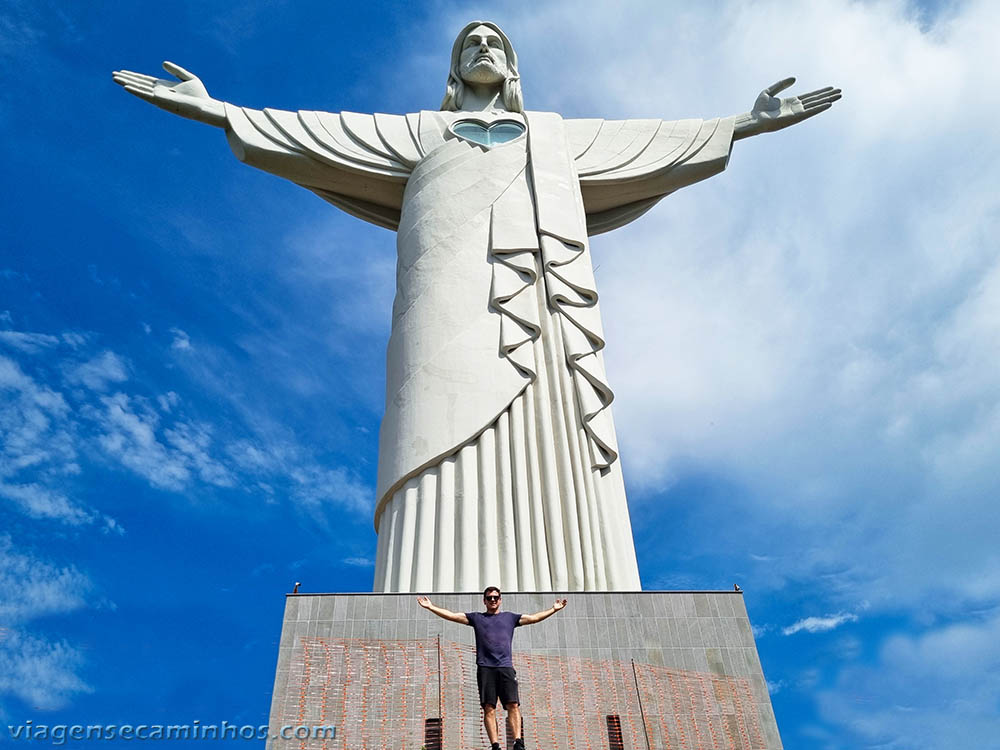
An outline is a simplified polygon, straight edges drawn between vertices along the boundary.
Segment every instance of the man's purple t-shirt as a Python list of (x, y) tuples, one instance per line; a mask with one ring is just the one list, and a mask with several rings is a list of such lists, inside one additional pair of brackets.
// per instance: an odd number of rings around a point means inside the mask
[(477, 657), (477, 665), (489, 667), (513, 667), (511, 649), (514, 628), (518, 626), (521, 615), (511, 612), (502, 611), (492, 615), (482, 612), (465, 613), (475, 633)]

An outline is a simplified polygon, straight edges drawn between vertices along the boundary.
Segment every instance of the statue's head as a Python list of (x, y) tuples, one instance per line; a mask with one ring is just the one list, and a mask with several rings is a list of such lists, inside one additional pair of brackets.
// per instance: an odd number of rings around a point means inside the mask
[(495, 86), (501, 93), (501, 101), (508, 111), (523, 112), (523, 102), (516, 55), (508, 38), (496, 24), (483, 21), (473, 21), (465, 26), (458, 35), (453, 47), (446, 93), (440, 109), (444, 111), (461, 110), (464, 92), (467, 85)]

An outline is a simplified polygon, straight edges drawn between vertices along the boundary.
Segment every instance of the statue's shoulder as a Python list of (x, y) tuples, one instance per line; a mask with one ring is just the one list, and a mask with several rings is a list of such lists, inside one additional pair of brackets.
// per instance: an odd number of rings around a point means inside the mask
[(401, 115), (380, 113), (368, 114), (349, 112), (340, 112), (339, 117), (340, 124), (350, 137), (372, 151), (384, 153), (390, 158), (396, 159), (411, 169), (423, 156), (414, 133), (418, 115), (412, 114)]
[(581, 155), (593, 144), (605, 121), (599, 118), (569, 118), (562, 121), (572, 157), (577, 158)]

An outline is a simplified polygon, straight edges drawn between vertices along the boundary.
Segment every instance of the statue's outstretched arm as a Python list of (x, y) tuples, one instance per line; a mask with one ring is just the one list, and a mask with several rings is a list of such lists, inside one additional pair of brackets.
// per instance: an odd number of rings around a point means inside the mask
[(130, 71), (115, 71), (112, 79), (130, 93), (161, 108), (187, 118), (222, 128), (226, 127), (227, 121), (223, 102), (212, 98), (199, 78), (185, 69), (166, 60), (163, 64), (164, 70), (180, 80), (157, 79), (151, 76)]
[[(240, 161), (306, 187), (334, 205), (366, 221), (395, 230), (399, 224), (405, 186), (413, 166), (419, 158), (404, 117), (384, 114), (381, 121), (389, 127), (384, 136), (376, 116), (355, 114), (350, 122), (360, 123), (360, 137), (353, 134), (341, 115), (321, 112), (290, 112), (270, 109), (262, 111), (232, 105), (212, 98), (199, 78), (172, 62), (163, 62), (163, 68), (178, 80), (166, 80), (130, 71), (114, 71), (113, 80), (131, 94), (173, 113), (224, 129), (230, 146)], [(408, 160), (386, 144), (397, 142), (415, 158)]]
[(781, 129), (795, 124), (829, 109), (833, 103), (842, 97), (840, 88), (826, 87), (802, 95), (779, 99), (775, 95), (791, 86), (796, 81), (793, 76), (774, 83), (762, 91), (757, 98), (751, 111), (735, 117), (733, 139), (735, 140)]

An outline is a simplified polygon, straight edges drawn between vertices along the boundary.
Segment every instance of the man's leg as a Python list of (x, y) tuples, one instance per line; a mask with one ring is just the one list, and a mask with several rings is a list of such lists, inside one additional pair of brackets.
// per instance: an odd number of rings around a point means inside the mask
[(498, 730), (496, 718), (497, 689), (496, 674), (496, 669), (482, 666), (477, 666), (477, 680), (483, 714), (484, 727), (491, 745), (496, 747), (498, 743)]
[(513, 750), (525, 750), (522, 738), (522, 718), (519, 705), (518, 683), (516, 677), (516, 672), (511, 666), (497, 669), (499, 674), (498, 683), (498, 695), (507, 712), (508, 741), (513, 740)]
[(496, 709), (495, 705), (483, 705), (484, 724), (487, 735), (491, 745), (498, 743), (498, 730), (496, 718)]
[(521, 723), (522, 721), (518, 703), (512, 703), (504, 705), (507, 712), (507, 723), (509, 735), (516, 741), (521, 738)]

